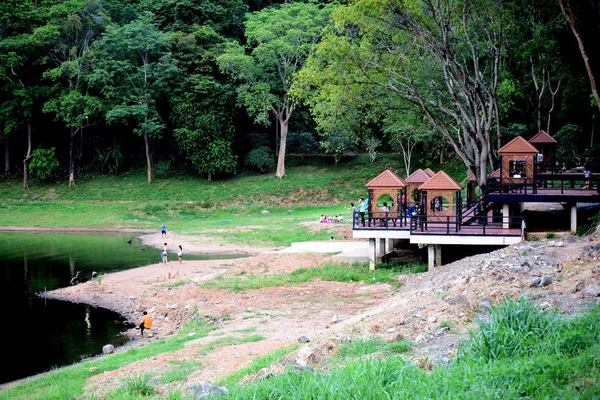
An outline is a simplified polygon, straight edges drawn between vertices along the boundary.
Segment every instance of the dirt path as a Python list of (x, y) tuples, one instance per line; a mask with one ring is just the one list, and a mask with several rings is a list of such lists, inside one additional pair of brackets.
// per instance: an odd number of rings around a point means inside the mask
[[(476, 316), (490, 304), (496, 304), (508, 296), (529, 293), (544, 307), (560, 306), (573, 311), (596, 300), (582, 295), (582, 289), (599, 285), (600, 273), (599, 253), (585, 253), (589, 247), (598, 244), (598, 236), (577, 240), (554, 247), (547, 241), (516, 245), (491, 254), (470, 257), (423, 274), (401, 277), (403, 285), (399, 290), (385, 284), (367, 285), (363, 283), (313, 282), (294, 286), (272, 287), (242, 292), (197, 287), (199, 283), (221, 276), (285, 274), (299, 268), (321, 266), (330, 259), (328, 255), (314, 254), (276, 253), (276, 249), (236, 248), (235, 251), (253, 255), (245, 259), (171, 262), (166, 266), (158, 264), (105, 275), (100, 282), (88, 282), (50, 292), (50, 297), (109, 308), (137, 323), (143, 310), (148, 310), (154, 321), (151, 337), (139, 339), (139, 331), (130, 330), (134, 346), (175, 334), (196, 313), (220, 327), (208, 336), (188, 342), (183, 349), (127, 365), (120, 369), (96, 375), (89, 380), (87, 391), (100, 397), (129, 372), (149, 372), (159, 377), (173, 367), (173, 361), (199, 361), (203, 366), (187, 378), (186, 386), (218, 379), (249, 364), (254, 359), (297, 341), (300, 336), (307, 336), (315, 348), (333, 336), (378, 336), (388, 340), (408, 339), (416, 345), (415, 362), (429, 369), (455, 353), (458, 341), (466, 336), (466, 328), (471, 327)], [(174, 250), (179, 243), (189, 252), (234, 252), (232, 247), (214, 244), (207, 238), (178, 235), (168, 237), (169, 248)], [(263, 340), (204, 351), (206, 345), (225, 337), (242, 337), (259, 334)], [(158, 233), (142, 237), (145, 244), (160, 247), (165, 240)], [(553, 277), (553, 283), (546, 287), (532, 287), (531, 281), (540, 276)], [(170, 386), (164, 385), (159, 390), (166, 393)], [(335, 315), (339, 322), (331, 322)]]

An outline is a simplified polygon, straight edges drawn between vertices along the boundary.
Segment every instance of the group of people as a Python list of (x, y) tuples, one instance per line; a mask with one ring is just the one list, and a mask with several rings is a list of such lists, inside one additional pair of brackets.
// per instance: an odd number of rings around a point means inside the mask
[(320, 217), (320, 223), (332, 223), (345, 222), (344, 216), (340, 215), (328, 216), (324, 214), (323, 213)]
[[(168, 254), (167, 243), (165, 242), (162, 249), (161, 254), (162, 263), (166, 265), (168, 260)], [(161, 224), (161, 236), (163, 237), (167, 237), (166, 229), (166, 225), (163, 221)], [(180, 245), (179, 244), (177, 254), (179, 262), (180, 263), (182, 263), (182, 246)]]

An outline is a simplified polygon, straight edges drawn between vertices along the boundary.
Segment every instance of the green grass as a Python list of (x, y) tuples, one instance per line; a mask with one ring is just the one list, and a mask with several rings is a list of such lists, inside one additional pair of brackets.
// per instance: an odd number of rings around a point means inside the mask
[(232, 336), (223, 337), (211, 342), (206, 345), (202, 347), (201, 352), (210, 352), (223, 347), (233, 345), (262, 341), (264, 338), (263, 336), (254, 334), (256, 335), (252, 335), (244, 337), (230, 337)]
[(384, 283), (399, 287), (397, 276), (401, 274), (419, 273), (427, 270), (427, 266), (423, 264), (417, 264), (406, 266), (383, 266), (373, 271), (365, 264), (356, 263), (352, 265), (326, 263), (323, 267), (301, 268), (290, 273), (286, 274), (262, 275), (251, 276), (219, 277), (211, 281), (199, 285), (202, 287), (228, 289), (235, 292), (271, 287), (295, 285), (316, 280), (344, 282), (363, 282), (367, 284)]
[[(265, 175), (242, 173), (225, 180), (209, 182), (193, 174), (175, 173), (164, 179), (157, 179), (151, 184), (147, 184), (145, 170), (130, 170), (118, 175), (77, 177), (75, 187), (69, 187), (67, 182), (44, 183), (31, 180), (29, 190), (23, 190), (21, 179), (3, 180), (1, 206), (4, 212), (2, 226), (53, 228), (135, 229), (158, 231), (161, 221), (166, 221), (168, 231), (196, 234), (208, 230), (211, 235), (229, 243), (244, 242), (245, 244), (279, 246), (299, 241), (328, 239), (331, 235), (326, 229), (314, 232), (301, 223), (318, 220), (321, 214), (340, 214), (350, 219), (350, 203), (367, 194), (365, 184), (387, 168), (405, 178), (400, 155), (380, 155), (372, 165), (367, 157), (360, 156), (346, 159), (335, 166), (329, 158), (288, 158), (287, 174), (284, 179), (278, 179), (272, 174)], [(464, 174), (459, 164), (454, 161), (443, 167), (456, 179), (462, 179)], [(440, 169), (418, 158), (413, 167)], [(271, 214), (260, 214), (266, 208)]]
[[(31, 378), (22, 383), (0, 391), (0, 399), (13, 400), (22, 399), (27, 400), (44, 399), (71, 399), (82, 395), (86, 378), (120, 368), (124, 365), (158, 355), (162, 353), (175, 351), (184, 347), (185, 342), (205, 336), (215, 328), (204, 324), (201, 319), (189, 321), (178, 335), (171, 338), (156, 340), (142, 347), (130, 349), (122, 353), (116, 353), (51, 371), (45, 374)], [(143, 387), (142, 383), (146, 380), (147, 376), (131, 376), (124, 380), (125, 387), (121, 392), (126, 392), (126, 387)], [(93, 373), (89, 368), (98, 368)]]
[[(455, 361), (445, 368), (440, 364), (431, 372), (423, 371), (386, 346), (394, 345), (366, 340), (355, 341), (342, 348), (330, 367), (313, 371), (300, 371), (290, 368), (284, 373), (243, 387), (231, 385), (227, 399), (346, 399), (514, 399), (518, 398), (539, 399), (600, 399), (600, 305), (579, 316), (568, 317), (549, 312), (540, 312), (526, 298), (515, 301), (511, 300), (491, 310), (489, 321), (479, 321), (479, 329), (472, 333), (471, 341), (461, 346)], [(400, 352), (409, 350), (408, 344), (399, 344)]]

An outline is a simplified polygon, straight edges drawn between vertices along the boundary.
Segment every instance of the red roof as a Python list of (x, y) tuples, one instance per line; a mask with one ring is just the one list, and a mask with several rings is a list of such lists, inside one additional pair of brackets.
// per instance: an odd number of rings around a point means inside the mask
[(418, 169), (415, 171), (408, 177), (405, 180), (406, 183), (412, 183), (421, 184), (429, 180), (431, 178), (430, 177), (426, 172), (421, 169)]
[(435, 172), (429, 168), (425, 169), (424, 172), (430, 176), (430, 177), (436, 174), (435, 173)]
[(365, 185), (369, 188), (403, 188), (407, 185), (403, 180), (391, 171), (390, 170), (386, 170)]
[(494, 178), (498, 178), (502, 177), (500, 175), (500, 169), (497, 169), (489, 176)]
[(462, 186), (443, 171), (439, 171), (426, 182), (417, 189), (424, 191), (431, 190), (450, 190), (454, 191), (461, 190)]
[(476, 178), (474, 173), (470, 171), (466, 179), (467, 182), (477, 182), (477, 178)]
[(537, 148), (536, 148), (531, 144), (520, 136), (518, 136), (512, 140), (501, 148), (498, 152), (501, 154), (535, 154), (539, 152)]
[(557, 143), (557, 141), (551, 137), (548, 133), (542, 130), (531, 138), (528, 143)]

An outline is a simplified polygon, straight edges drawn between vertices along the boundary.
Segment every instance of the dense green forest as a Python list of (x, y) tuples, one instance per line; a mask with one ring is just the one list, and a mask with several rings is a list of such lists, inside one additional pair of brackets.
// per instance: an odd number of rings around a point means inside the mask
[(599, 109), (596, 82), (600, 77), (600, 48), (594, 43), (600, 32), (600, 7), (597, 1), (545, 0), (359, 0), (355, 1), (181, 0), (4, 0), (0, 5), (0, 135), (4, 179), (22, 178), (26, 188), (30, 177), (74, 184), (79, 177), (91, 174), (117, 174), (133, 165), (146, 165), (149, 184), (155, 174), (163, 176), (175, 169), (188, 170), (208, 179), (225, 178), (245, 168), (285, 176), (285, 154), (326, 155), (337, 161), (345, 155), (399, 152), (403, 157), (405, 170), (410, 171), (411, 153), (420, 152), (440, 161), (454, 155), (484, 183), (486, 173), (494, 168), (498, 148), (518, 134), (527, 138), (544, 129), (559, 141), (558, 158), (573, 167), (600, 153), (595, 132)]

